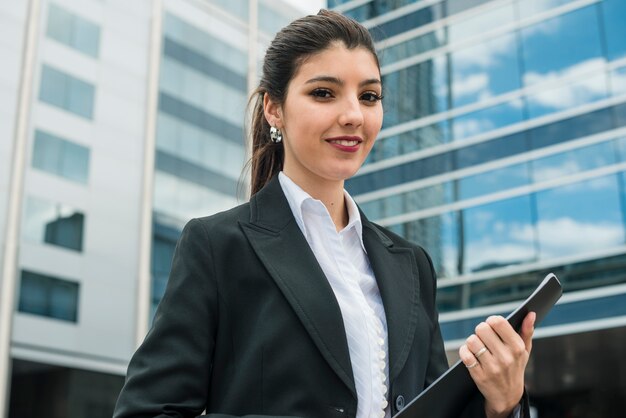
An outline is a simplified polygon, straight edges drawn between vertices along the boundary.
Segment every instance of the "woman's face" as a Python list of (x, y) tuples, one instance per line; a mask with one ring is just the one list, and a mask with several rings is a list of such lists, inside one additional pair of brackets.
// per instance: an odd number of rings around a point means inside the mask
[(301, 65), (289, 84), (285, 100), (282, 106), (266, 105), (266, 115), (270, 124), (281, 129), (285, 148), (284, 171), (290, 178), (302, 185), (312, 182), (342, 181), (354, 175), (368, 155), (381, 128), (383, 116), (380, 73), (373, 55), (367, 49), (360, 47), (348, 49), (341, 43), (335, 43), (325, 50), (306, 59)]

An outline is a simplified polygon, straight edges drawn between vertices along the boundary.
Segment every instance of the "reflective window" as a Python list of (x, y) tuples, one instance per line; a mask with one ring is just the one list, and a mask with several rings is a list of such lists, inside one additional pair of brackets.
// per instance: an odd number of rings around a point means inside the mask
[(462, 261), (459, 251), (459, 229), (458, 212), (451, 212), (440, 215), (391, 226), (393, 231), (418, 244), (425, 248), (432, 259), (435, 269), (439, 277), (443, 278), (457, 276), (459, 271), (459, 266)]
[(616, 158), (613, 141), (610, 141), (580, 148), (549, 156), (537, 159), (531, 162), (532, 166), (532, 175), (535, 182), (546, 181), (588, 170), (603, 167), (616, 163)]
[(444, 17), (443, 3), (438, 3), (431, 6), (428, 6), (406, 14), (388, 22), (383, 23), (375, 27), (370, 30), (372, 36), (376, 41), (394, 36), (403, 32), (431, 23)]
[(82, 146), (39, 130), (35, 130), (35, 135), (32, 162), (33, 167), (64, 178), (73, 181), (86, 184), (88, 179), (90, 153), (88, 148)]
[(381, 50), (378, 53), (381, 65), (382, 66), (396, 62), (406, 58), (426, 52), (446, 45), (445, 29), (441, 28), (435, 30)]
[[(364, 21), (384, 14), (388, 12), (412, 3), (415, 3), (421, 0), (372, 0), (365, 4), (348, 10), (342, 13), (350, 17), (359, 21)], [(346, 1), (334, 1), (332, 0), (328, 2), (329, 7), (336, 7), (334, 6), (348, 2)]]
[(536, 195), (538, 217), (537, 226), (540, 257), (544, 259), (562, 256), (568, 256), (593, 250), (598, 250), (624, 244), (624, 222), (620, 204), (620, 198), (617, 175), (611, 175), (539, 192)]
[[(544, 277), (547, 273), (552, 272), (557, 275), (566, 292), (622, 283), (626, 282), (626, 255), (609, 257), (558, 266), (553, 266), (548, 269), (539, 269), (516, 274), (505, 272), (503, 276), (467, 284), (439, 288), (437, 298), (439, 307), (441, 312), (522, 300), (530, 294), (537, 284), (538, 279)], [(470, 294), (471, 298), (462, 299), (461, 294)], [(440, 298), (441, 293), (446, 296)]]
[(574, 0), (518, 0), (517, 2), (521, 19), (522, 18), (526, 18), (535, 14), (572, 2)]
[[(509, 24), (515, 21), (515, 12), (513, 4), (511, 3), (484, 10), (479, 12), (462, 20), (452, 22), (448, 28), (449, 43), (466, 40), (470, 37), (484, 33), (486, 28), (490, 31), (504, 25)], [(511, 51), (515, 52), (516, 48)]]
[(626, 137), (625, 137), (615, 140), (615, 143), (617, 151), (618, 158), (622, 161), (626, 161)]
[(447, 15), (453, 15), (491, 1), (492, 0), (447, 0)]
[[(543, 116), (555, 112), (564, 110), (603, 99), (608, 96), (607, 87), (607, 80), (606, 73), (602, 71), (598, 73), (597, 69), (587, 74), (579, 80), (568, 84), (555, 87), (548, 87), (533, 95), (527, 97), (527, 102), (529, 117), (532, 118)], [(593, 61), (589, 61), (591, 68), (595, 66)]]
[(621, 67), (613, 70), (610, 76), (610, 81), (612, 94), (615, 96), (626, 94), (626, 67)]
[(385, 112), (384, 119), (384, 126), (389, 126), (437, 113), (447, 109), (448, 84), (447, 77), (447, 61), (446, 56), (440, 56), (435, 58), (383, 76), (383, 84), (389, 92), (384, 103)]
[(388, 217), (400, 215), (432, 207), (444, 205), (455, 201), (453, 186), (453, 182), (446, 182), (437, 185), (421, 188), (407, 192), (393, 195), (359, 204), (362, 210), (372, 219), (376, 220)]
[(75, 49), (93, 57), (98, 57), (100, 31), (99, 26), (54, 4), (50, 4), (48, 12), (47, 31), (47, 36)]
[(505, 167), (474, 175), (465, 177), (458, 180), (459, 190), (459, 200), (467, 199), (526, 185), (530, 182), (527, 162)]
[(516, 123), (520, 122), (524, 119), (523, 108), (523, 102), (519, 99), (483, 109), (456, 117), (451, 120), (452, 129), (454, 140), (460, 140), (481, 134)]
[(622, 0), (603, 0), (600, 4), (603, 13), (602, 16), (604, 25), (606, 42), (608, 51), (607, 51), (609, 60), (614, 60), (626, 56), (626, 42), (623, 41), (626, 39), (626, 25), (623, 24), (626, 20), (626, 3)]
[(523, 78), (525, 85), (531, 85), (548, 81), (559, 75), (563, 75), (576, 72), (584, 72), (588, 65), (586, 62), (603, 56), (598, 23), (597, 5), (591, 5), (522, 29), (521, 32), (525, 71)]
[(46, 243), (82, 252), (83, 244), (84, 214), (71, 207), (57, 203), (37, 198), (29, 197), (26, 202), (23, 220), (23, 234), (25, 239), (39, 243)]
[(461, 49), (450, 54), (453, 106), (456, 107), (475, 102), (507, 92), (518, 89), (521, 85), (520, 74), (520, 68), (517, 51), (517, 42), (513, 33), (502, 36), (471, 47)]
[(525, 195), (462, 210), (463, 234), (463, 246), (461, 251), (463, 260), (463, 272), (468, 273), (532, 261), (536, 259), (535, 238), (535, 231), (532, 213), (532, 202), (529, 195)]
[(619, 105), (614, 108), (610, 108), (602, 109), (571, 118), (559, 121), (532, 129), (528, 131), (531, 139), (531, 148), (536, 149), (568, 141), (572, 139), (583, 137), (611, 129), (615, 126), (614, 114), (613, 113)]
[(75, 282), (29, 271), (23, 270), (21, 276), (19, 302), (18, 308), (19, 312), (27, 313), (73, 322), (78, 322), (78, 312), (79, 284)]
[(366, 164), (405, 154), (433, 146), (450, 142), (450, 135), (449, 124), (447, 119), (433, 124), (396, 135), (384, 138), (378, 139), (375, 143), (366, 161)]
[(93, 113), (95, 90), (93, 85), (77, 78), (43, 64), (39, 97), (40, 101), (56, 106), (80, 116), (88, 119), (92, 119)]
[[(196, 67), (201, 67), (203, 63), (208, 63), (207, 59), (211, 61), (211, 67), (219, 63), (219, 73), (225, 77), (244, 76), (243, 89), (246, 85), (247, 59), (247, 53), (220, 39), (186, 22), (170, 13), (166, 13), (164, 21), (164, 29), (165, 39), (171, 44), (166, 55), (175, 57)], [(234, 5), (241, 2), (226, 1), (226, 3)], [(221, 2), (224, 0), (216, 0)]]

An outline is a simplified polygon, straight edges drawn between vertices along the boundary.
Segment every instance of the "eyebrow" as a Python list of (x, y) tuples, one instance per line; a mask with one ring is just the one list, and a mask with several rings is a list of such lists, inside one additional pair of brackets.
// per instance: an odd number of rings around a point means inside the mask
[[(308, 84), (318, 82), (327, 82), (339, 85), (345, 85), (344, 81), (336, 77), (330, 76), (319, 76), (313, 78), (306, 81), (305, 84)], [(381, 85), (382, 83), (380, 79), (376, 78), (371, 78), (373, 79), (368, 79), (363, 81), (359, 83), (359, 87), (361, 87), (372, 84), (377, 84)]]

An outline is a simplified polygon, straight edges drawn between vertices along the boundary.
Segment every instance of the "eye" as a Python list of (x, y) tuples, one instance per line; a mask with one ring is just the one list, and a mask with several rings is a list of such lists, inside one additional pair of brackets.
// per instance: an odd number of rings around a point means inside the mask
[(314, 90), (309, 94), (315, 98), (322, 99), (329, 99), (333, 97), (331, 90), (319, 88)]
[(383, 96), (375, 92), (371, 91), (372, 92), (365, 92), (360, 96), (359, 100), (364, 101), (364, 102), (373, 104), (383, 99)]

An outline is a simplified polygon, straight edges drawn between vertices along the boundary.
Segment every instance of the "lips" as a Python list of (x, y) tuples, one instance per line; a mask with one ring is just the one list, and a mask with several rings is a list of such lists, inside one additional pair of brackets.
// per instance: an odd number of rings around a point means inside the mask
[(337, 149), (347, 152), (355, 152), (359, 149), (359, 145), (364, 141), (360, 137), (350, 136), (344, 136), (340, 137), (337, 137), (326, 139), (326, 142)]

